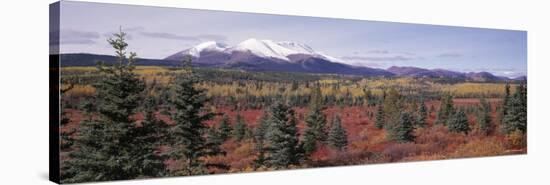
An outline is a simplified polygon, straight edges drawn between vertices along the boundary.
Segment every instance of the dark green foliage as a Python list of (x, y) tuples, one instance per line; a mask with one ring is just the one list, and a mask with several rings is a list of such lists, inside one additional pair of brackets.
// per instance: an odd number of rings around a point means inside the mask
[(317, 145), (325, 141), (327, 137), (326, 124), (326, 115), (322, 112), (321, 108), (317, 106), (313, 106), (305, 121), (306, 125), (304, 132), (303, 138), (304, 148), (306, 154), (310, 154), (317, 149)]
[(493, 129), (493, 125), (491, 123), (491, 107), (489, 103), (488, 103), (486, 99), (483, 98), (479, 100), (481, 105), (478, 109), (477, 117), (477, 121), (479, 128), (480, 132), (484, 135), (488, 135), (492, 133)]
[(99, 65), (98, 69), (104, 77), (94, 86), (96, 88), (97, 118), (90, 118), (81, 122), (78, 136), (75, 140), (75, 149), (70, 154), (70, 159), (63, 164), (62, 175), (62, 182), (69, 183), (91, 181), (98, 181), (132, 179), (142, 177), (155, 177), (164, 175), (163, 157), (155, 153), (163, 137), (158, 133), (158, 129), (164, 125), (154, 118), (149, 107), (145, 114), (149, 117), (139, 125), (131, 118), (137, 111), (139, 104), (143, 101), (142, 92), (145, 86), (133, 71), (136, 54), (131, 52), (127, 57), (126, 49), (128, 45), (125, 41), (125, 33), (121, 32), (114, 35), (114, 39), (107, 40), (116, 51), (117, 57), (117, 63), (112, 66)]
[(232, 132), (232, 128), (230, 124), (230, 120), (228, 116), (227, 115), (223, 115), (223, 116), (220, 123), (219, 122), (219, 126), (220, 134), (219, 132), (220, 138), (221, 140), (226, 141), (230, 136)]
[[(156, 102), (152, 98), (148, 98), (145, 100), (144, 113), (144, 119), (136, 129), (136, 137), (131, 141), (136, 151), (132, 152), (135, 154), (144, 153), (141, 155), (136, 155), (135, 160), (142, 160), (138, 164), (144, 165), (141, 174), (153, 174), (151, 176), (164, 176), (168, 174), (165, 168), (164, 162), (167, 158), (167, 156), (163, 154), (157, 154), (157, 150), (163, 145), (167, 144), (168, 141), (164, 134), (168, 131), (168, 125), (164, 122), (156, 118), (155, 113), (155, 108)], [(135, 147), (136, 146), (141, 146), (139, 147)]]
[(377, 108), (376, 116), (375, 125), (376, 128), (381, 129), (384, 127), (385, 123), (385, 116), (383, 106), (382, 104), (379, 104)]
[(246, 134), (248, 131), (247, 126), (244, 120), (240, 114), (239, 113), (236, 117), (236, 122), (233, 131), (233, 137), (234, 137), (236, 141), (240, 141), (245, 138)]
[(327, 137), (326, 124), (326, 115), (322, 112), (323, 100), (319, 84), (316, 84), (312, 91), (311, 96), (310, 111), (305, 119), (306, 127), (304, 131), (303, 140), (304, 149), (305, 153), (309, 155), (317, 149), (317, 145), (325, 141)]
[(205, 137), (206, 127), (203, 122), (211, 119), (214, 115), (207, 110), (204, 104), (208, 101), (205, 90), (196, 88), (195, 85), (199, 83), (200, 79), (192, 71), (189, 64), (190, 59), (183, 62), (187, 68), (176, 80), (173, 87), (176, 96), (171, 100), (171, 104), (174, 110), (171, 115), (174, 125), (170, 132), (172, 148), (169, 156), (173, 159), (185, 161), (179, 170), (174, 171), (174, 175), (193, 175), (205, 173), (205, 166), (200, 158), (208, 154), (208, 149), (206, 145), (206, 139)]
[(384, 100), (383, 107), (383, 112), (385, 113), (385, 117), (387, 121), (394, 121), (398, 119), (401, 111), (402, 106), (401, 105), (401, 96), (398, 91), (394, 88), (391, 88), (387, 93)]
[(331, 128), (328, 135), (328, 143), (331, 147), (340, 151), (344, 149), (347, 146), (348, 142), (347, 138), (347, 134), (341, 123), (341, 120), (339, 116), (335, 116), (333, 119), (332, 123)]
[(502, 103), (501, 111), (499, 113), (499, 120), (502, 125), (504, 125), (504, 118), (506, 115), (508, 110), (510, 98), (510, 84), (508, 83), (506, 83), (505, 88), (505, 94)]
[(425, 127), (427, 124), (428, 112), (427, 107), (426, 107), (424, 102), (423, 99), (421, 99), (419, 108), (418, 109), (418, 118), (416, 122), (417, 126), (421, 127)]
[(439, 111), (437, 115), (436, 125), (437, 124), (446, 124), (450, 118), (451, 117), (455, 114), (455, 112), (453, 104), (453, 98), (450, 94), (446, 94), (441, 98), (441, 102)]
[(255, 145), (255, 150), (257, 153), (257, 157), (253, 162), (253, 167), (256, 169), (260, 167), (265, 164), (266, 158), (265, 154), (266, 150), (265, 143), (267, 130), (269, 129), (269, 114), (268, 112), (264, 112), (263, 116), (261, 117), (257, 126), (254, 130), (253, 137)]
[(505, 107), (506, 107), (506, 113), (503, 120), (503, 131), (508, 134), (516, 130), (519, 130), (525, 134), (527, 130), (527, 92), (526, 87), (521, 83), (517, 88), (515, 93), (510, 99), (508, 103)]
[(461, 109), (457, 111), (456, 112), (456, 113), (448, 119), (447, 124), (447, 126), (450, 132), (460, 133), (461, 132), (467, 134), (469, 133), (471, 129), (468, 123), (468, 120), (465, 112)]
[(414, 130), (413, 121), (414, 123), (413, 117), (410, 113), (406, 112), (402, 112), (404, 113), (401, 113), (397, 122), (392, 123), (387, 126), (388, 134), (389, 138), (394, 141), (401, 142), (410, 142), (414, 141), (415, 137), (413, 134)]
[(368, 106), (372, 106), (376, 105), (376, 97), (373, 95), (371, 90), (367, 88), (363, 89), (363, 90), (365, 98), (366, 101)]
[(209, 128), (208, 129), (206, 135), (206, 147), (208, 151), (207, 153), (212, 155), (221, 154), (225, 154), (220, 147), (221, 144), (223, 144), (223, 141), (221, 137), (220, 138), (220, 133), (216, 127), (212, 126)]
[(265, 163), (267, 166), (277, 168), (275, 169), (287, 168), (291, 165), (298, 165), (303, 156), (303, 152), (299, 144), (297, 127), (296, 126), (296, 120), (294, 116), (294, 111), (289, 107), (277, 100), (270, 109), (269, 128), (266, 134), (267, 141), (266, 144), (267, 149), (266, 154), (266, 159)]

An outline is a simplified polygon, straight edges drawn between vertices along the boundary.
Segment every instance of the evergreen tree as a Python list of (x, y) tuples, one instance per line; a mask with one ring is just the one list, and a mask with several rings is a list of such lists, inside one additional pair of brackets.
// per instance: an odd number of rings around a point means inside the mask
[(486, 99), (483, 98), (479, 100), (481, 105), (478, 109), (477, 121), (479, 128), (480, 132), (484, 135), (489, 135), (492, 131), (493, 127), (491, 124), (491, 115), (490, 117), (491, 111), (491, 107), (489, 103), (488, 103)]
[(385, 123), (385, 116), (384, 112), (383, 105), (380, 103), (377, 108), (376, 116), (375, 125), (376, 128), (381, 129), (384, 127)]
[(391, 88), (386, 95), (383, 105), (383, 111), (385, 114), (385, 118), (389, 121), (394, 121), (398, 119), (401, 111), (401, 96), (398, 91), (394, 88)]
[(205, 90), (194, 87), (200, 82), (199, 77), (195, 75), (191, 67), (191, 60), (189, 56), (183, 63), (186, 70), (178, 76), (174, 85), (175, 97), (171, 100), (171, 104), (175, 111), (171, 115), (174, 125), (170, 133), (172, 140), (172, 150), (169, 155), (172, 159), (185, 161), (180, 169), (174, 171), (174, 175), (192, 175), (205, 173), (205, 167), (204, 163), (201, 159), (201, 157), (208, 155), (208, 149), (206, 143), (205, 133), (207, 128), (204, 122), (211, 119), (215, 114), (209, 112), (205, 105), (208, 100)]
[(296, 120), (294, 116), (294, 111), (289, 107), (279, 101), (275, 101), (270, 110), (269, 128), (266, 134), (267, 140), (267, 147), (266, 160), (267, 166), (273, 167), (277, 169), (287, 168), (291, 165), (297, 165), (303, 156), (298, 139), (298, 133), (296, 125)]
[(327, 137), (326, 124), (326, 115), (322, 112), (323, 106), (323, 101), (322, 94), (318, 83), (313, 89), (311, 94), (312, 100), (310, 104), (310, 111), (307, 116), (305, 121), (306, 123), (306, 127), (304, 131), (303, 140), (304, 149), (305, 153), (309, 155), (317, 149), (317, 145), (325, 141)]
[(318, 83), (317, 82), (313, 88), (312, 88), (310, 96), (310, 107), (318, 107), (322, 109), (322, 108), (324, 104), (324, 99), (321, 90), (320, 84)]
[(213, 124), (212, 126), (208, 128), (206, 135), (206, 147), (208, 150), (207, 154), (208, 153), (213, 155), (220, 154), (224, 154), (224, 153), (220, 147), (223, 142), (222, 138), (220, 137), (220, 133)]
[(504, 117), (503, 124), (503, 131), (507, 134), (509, 134), (516, 130), (526, 133), (527, 125), (527, 91), (523, 84), (517, 86), (516, 91), (509, 101), (507, 111)]
[(70, 153), (68, 161), (64, 163), (62, 178), (63, 183), (70, 183), (90, 181), (98, 181), (132, 179), (140, 177), (154, 177), (163, 175), (164, 164), (162, 162), (162, 156), (157, 155), (156, 151), (163, 136), (158, 133), (161, 124), (149, 114), (145, 121), (139, 127), (132, 117), (138, 110), (139, 105), (143, 100), (142, 93), (145, 87), (144, 82), (133, 72), (136, 54), (132, 52), (128, 54), (126, 50), (128, 45), (125, 40), (126, 33), (121, 32), (114, 34), (114, 38), (108, 39), (109, 44), (116, 50), (117, 62), (112, 66), (106, 66), (100, 62), (98, 68), (103, 77), (98, 83), (94, 84), (96, 91), (97, 117), (88, 119), (81, 122), (75, 144), (77, 149)]
[(425, 127), (427, 124), (428, 112), (427, 108), (424, 103), (423, 98), (420, 102), (419, 110), (418, 115), (417, 125), (421, 127)]
[(224, 114), (222, 118), (220, 124), (219, 122), (219, 127), (220, 133), (219, 133), (221, 141), (226, 141), (230, 137), (232, 132), (232, 128), (230, 122), (230, 120), (228, 116)]
[(266, 134), (269, 128), (269, 115), (266, 111), (260, 119), (258, 124), (254, 131), (255, 152), (256, 151), (257, 153), (257, 158), (253, 161), (253, 165), (255, 169), (259, 168), (259, 167), (263, 166), (266, 160), (265, 152), (266, 152), (265, 142), (266, 138)]
[(458, 112), (457, 110), (456, 112), (453, 116), (448, 119), (447, 124), (449, 131), (452, 132), (458, 133), (462, 132), (466, 134), (468, 134), (469, 133), (471, 129), (469, 126), (467, 117), (465, 113), (461, 108)]
[(501, 111), (499, 112), (499, 116), (500, 122), (503, 126), (504, 123), (504, 118), (506, 115), (508, 110), (510, 99), (510, 84), (508, 83), (506, 83), (505, 88), (505, 94), (502, 102)]
[[(399, 125), (402, 109), (402, 101), (401, 96), (397, 90), (393, 88), (391, 88), (386, 95), (385, 100), (384, 98), (383, 108), (384, 118), (385, 122), (383, 128), (389, 133), (388, 137), (392, 138), (392, 134), (396, 131), (394, 129), (400, 126)], [(412, 115), (411, 118), (411, 124), (413, 124), (412, 119)]]
[(342, 127), (341, 120), (339, 116), (335, 116), (333, 119), (332, 123), (331, 128), (328, 135), (328, 145), (340, 151), (344, 149), (347, 145), (348, 144), (347, 135), (345, 129)]
[[(169, 127), (165, 122), (156, 118), (154, 113), (156, 102), (152, 97), (148, 97), (145, 101), (144, 112), (144, 119), (136, 129), (136, 137), (132, 141), (135, 151), (132, 153), (143, 153), (143, 155), (136, 155), (135, 160), (141, 161), (137, 163), (144, 165), (140, 173), (143, 174), (150, 174), (148, 176), (156, 177), (157, 176), (165, 176), (167, 173), (164, 162), (167, 158), (167, 156), (163, 154), (157, 154), (157, 150), (163, 145), (167, 145), (168, 141), (165, 135)], [(141, 147), (134, 147), (139, 146)]]
[(236, 122), (235, 126), (233, 130), (233, 135), (236, 141), (240, 141), (245, 138), (246, 132), (247, 132), (247, 128), (246, 124), (244, 120), (240, 114), (237, 114), (236, 118)]
[(304, 148), (306, 154), (310, 154), (316, 150), (318, 144), (325, 141), (327, 137), (326, 124), (326, 116), (322, 111), (320, 106), (313, 104), (310, 108), (311, 110), (307, 117), (305, 121), (306, 125), (304, 132), (303, 140)]
[(436, 123), (439, 124), (446, 124), (450, 118), (451, 117), (455, 114), (455, 112), (453, 104), (453, 97), (449, 94), (447, 94), (442, 97), (439, 111), (437, 116), (437, 120)]
[(404, 112), (400, 114), (398, 121), (389, 125), (388, 126), (388, 130), (390, 139), (395, 141), (402, 142), (410, 142), (414, 141), (415, 137), (413, 134), (414, 128), (413, 123), (414, 121), (412, 116), (408, 112)]

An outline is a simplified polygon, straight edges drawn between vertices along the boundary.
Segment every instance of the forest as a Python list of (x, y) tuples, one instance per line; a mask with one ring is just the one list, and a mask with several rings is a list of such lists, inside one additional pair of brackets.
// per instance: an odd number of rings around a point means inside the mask
[(136, 66), (137, 54), (127, 51), (126, 34), (121, 31), (108, 40), (117, 55), (117, 62), (111, 65), (98, 62), (96, 67), (60, 67), (61, 119), (60, 125), (61, 181), (66, 183), (212, 174), (368, 164), (521, 154), (527, 153), (527, 85), (520, 81), (498, 82), (471, 82), (437, 78), (375, 77), (348, 75), (278, 72), (255, 72), (232, 69), (193, 67), (191, 58), (182, 61), (180, 67), (150, 66)]

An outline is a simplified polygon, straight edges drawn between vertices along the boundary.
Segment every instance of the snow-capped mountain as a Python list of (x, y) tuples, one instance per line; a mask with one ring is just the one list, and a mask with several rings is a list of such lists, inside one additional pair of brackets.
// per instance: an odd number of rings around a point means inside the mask
[(360, 66), (351, 65), (347, 62), (315, 50), (309, 46), (305, 44), (289, 41), (277, 42), (270, 40), (261, 40), (252, 38), (243, 41), (233, 46), (228, 46), (224, 44), (212, 41), (201, 43), (195, 46), (169, 56), (164, 59), (168, 61), (180, 61), (186, 56), (191, 56), (195, 65), (210, 67), (237, 69), (252, 71), (271, 71), (294, 72), (343, 74), (371, 76), (398, 76), (420, 78), (449, 78), (473, 81), (491, 81), (508, 80), (508, 78), (496, 76), (486, 72), (470, 73), (466, 73), (440, 69), (426, 69), (415, 67), (401, 67), (393, 66), (385, 70)]
[(188, 55), (196, 58), (200, 57), (201, 53), (204, 52), (212, 51), (217, 52), (222, 52), (228, 47), (224, 44), (213, 41), (207, 41), (209, 42), (204, 42), (197, 45), (191, 48), (181, 51), (170, 56), (165, 58), (165, 59), (170, 60), (180, 60), (184, 58), (182, 57), (188, 56)]
[(165, 60), (181, 60), (186, 56), (192, 56), (194, 64), (204, 66), (225, 68), (240, 69), (252, 71), (274, 71), (297, 72), (344, 74), (362, 75), (373, 76), (392, 76), (393, 74), (384, 70), (365, 67), (352, 66), (344, 63), (339, 59), (316, 51), (309, 46), (301, 43), (287, 41), (281, 42), (277, 42), (270, 40), (261, 40), (252, 38), (243, 41), (233, 46), (227, 46), (223, 44), (211, 41), (202, 43), (174, 54), (165, 58)]
[(277, 59), (289, 62), (292, 62), (289, 56), (298, 54), (321, 58), (329, 61), (343, 63), (342, 60), (335, 58), (314, 50), (309, 46), (301, 43), (293, 42), (289, 41), (275, 42), (271, 40), (260, 40), (253, 38), (241, 42), (234, 46), (228, 47), (227, 45), (213, 41), (204, 42), (165, 58), (169, 60), (181, 60), (184, 56), (189, 55), (196, 58), (200, 58), (202, 52), (210, 52), (214, 51), (232, 55), (233, 52), (247, 52), (260, 57)]

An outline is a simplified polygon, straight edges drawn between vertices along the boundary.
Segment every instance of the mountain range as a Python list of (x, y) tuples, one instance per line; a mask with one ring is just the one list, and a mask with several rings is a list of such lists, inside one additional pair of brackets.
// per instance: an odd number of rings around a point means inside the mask
[[(191, 56), (194, 65), (204, 67), (235, 69), (250, 71), (267, 71), (290, 72), (333, 74), (356, 75), (375, 77), (413, 77), (420, 78), (424, 77), (429, 78), (448, 78), (469, 81), (483, 82), (494, 81), (517, 80), (526, 80), (524, 76), (513, 79), (494, 75), (488, 72), (469, 72), (465, 73), (441, 69), (427, 69), (415, 67), (401, 67), (393, 66), (387, 69), (382, 69), (359, 66), (355, 66), (347, 64), (340, 59), (316, 51), (307, 45), (300, 43), (287, 41), (281, 42), (277, 42), (269, 40), (260, 40), (251, 38), (232, 46), (213, 41), (205, 42), (199, 44), (168, 56), (163, 59), (139, 59), (135, 64), (140, 65), (176, 66), (181, 65), (181, 61), (186, 57)], [(61, 62), (61, 66), (86, 66), (95, 65), (95, 61), (100, 60), (112, 64), (115, 60), (114, 56), (87, 54), (61, 54), (60, 58)]]

